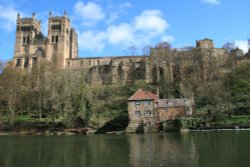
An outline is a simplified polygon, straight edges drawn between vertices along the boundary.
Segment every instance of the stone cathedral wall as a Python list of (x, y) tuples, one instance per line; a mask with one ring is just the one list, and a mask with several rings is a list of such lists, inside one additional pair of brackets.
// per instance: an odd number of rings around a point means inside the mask
[(67, 59), (67, 64), (66, 69), (82, 69), (85, 71), (86, 79), (89, 84), (101, 85), (118, 84), (126, 84), (133, 83), (137, 80), (145, 80), (150, 83), (150, 67), (149, 56), (119, 56), (117, 57), (103, 57), (89, 58), (85, 58)]
[(35, 19), (35, 13), (29, 18), (22, 18), (19, 13), (17, 16), (17, 23), (15, 49), (14, 56), (12, 62), (13, 68), (18, 68), (27, 70), (31, 70), (40, 60), (53, 61), (57, 63), (57, 67), (61, 69), (72, 70), (83, 70), (85, 74), (86, 80), (89, 84), (100, 85), (104, 85), (117, 84), (121, 85), (134, 83), (138, 80), (144, 80), (148, 83), (153, 83), (158, 84), (161, 80), (165, 80), (165, 82), (174, 82), (178, 79), (179, 80), (186, 77), (184, 75), (188, 69), (188, 65), (197, 63), (201, 65), (197, 69), (202, 76), (195, 76), (198, 77), (203, 77), (203, 79), (208, 79), (212, 76), (211, 69), (215, 69), (224, 66), (230, 56), (226, 49), (219, 48), (215, 48), (212, 40), (210, 39), (197, 40), (194, 48), (187, 50), (170, 49), (164, 46), (155, 48), (151, 48), (149, 56), (123, 56), (99, 57), (79, 58), (78, 51), (78, 36), (71, 24), (66, 12), (61, 16), (53, 16), (50, 11), (48, 21), (48, 35), (46, 38), (41, 31), (41, 22)]

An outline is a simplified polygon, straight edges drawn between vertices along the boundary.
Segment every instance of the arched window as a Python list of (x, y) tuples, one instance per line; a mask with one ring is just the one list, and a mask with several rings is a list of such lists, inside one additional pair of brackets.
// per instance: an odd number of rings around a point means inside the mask
[(36, 57), (45, 57), (45, 53), (43, 49), (39, 48), (38, 48), (35, 53)]
[(28, 35), (27, 40), (27, 44), (29, 44), (30, 40)]

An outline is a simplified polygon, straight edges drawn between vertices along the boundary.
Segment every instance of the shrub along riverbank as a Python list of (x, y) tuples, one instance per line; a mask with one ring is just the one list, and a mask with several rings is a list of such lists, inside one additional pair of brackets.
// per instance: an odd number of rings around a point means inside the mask
[[(5, 135), (59, 135), (88, 134), (92, 134), (96, 133), (97, 134), (118, 131), (124, 131), (127, 125), (127, 118), (119, 117), (115, 119), (110, 121), (106, 124), (100, 128), (86, 127), (67, 127), (67, 125), (62, 122), (51, 122), (53, 121), (46, 118), (41, 120), (36, 118), (32, 118), (27, 116), (17, 116), (14, 130), (6, 121), (2, 121), (0, 128), (0, 134)], [(177, 132), (189, 130), (208, 130), (231, 129), (250, 129), (250, 115), (233, 115), (229, 116), (224, 114), (219, 114), (210, 118), (206, 115), (201, 116), (197, 117), (188, 117), (171, 120), (165, 122), (161, 124), (159, 131), (166, 132)]]
[(161, 131), (168, 132), (174, 131), (191, 130), (207, 130), (226, 129), (237, 129), (241, 128), (246, 129), (244, 128), (250, 129), (250, 115), (239, 115), (229, 116), (224, 114), (220, 114), (220, 115), (213, 116), (212, 118), (206, 117), (187, 117), (174, 120), (170, 120), (163, 123), (162, 123), (161, 127)]

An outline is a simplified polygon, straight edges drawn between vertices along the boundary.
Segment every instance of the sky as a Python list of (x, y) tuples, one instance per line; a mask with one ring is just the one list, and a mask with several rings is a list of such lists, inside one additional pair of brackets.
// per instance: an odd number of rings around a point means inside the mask
[(15, 32), (17, 13), (20, 12), (22, 17), (30, 17), (34, 11), (37, 19), (42, 21), (42, 33), (47, 36), (47, 25), (49, 10), (54, 15), (63, 15), (65, 9), (71, 21), (71, 26), (74, 27), (78, 34), (79, 52), (79, 57), (110, 56), (129, 55), (128, 48), (132, 46), (137, 49), (136, 54), (141, 54), (144, 47), (149, 46), (153, 47), (160, 42), (169, 42), (173, 48), (178, 48), (190, 46), (195, 46), (195, 41), (210, 37), (214, 42), (216, 47), (222, 47), (225, 43), (232, 42), (238, 47), (246, 52), (248, 46), (247, 39), (250, 38), (250, 9), (250, 0), (90, 0), (72, 0), (70, 1), (62, 0), (0, 0), (0, 60), (5, 61), (11, 60), (14, 52)]

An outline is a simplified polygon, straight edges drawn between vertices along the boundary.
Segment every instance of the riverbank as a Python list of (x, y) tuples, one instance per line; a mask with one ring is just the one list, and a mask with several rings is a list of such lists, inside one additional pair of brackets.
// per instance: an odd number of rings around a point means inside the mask
[[(0, 125), (0, 135), (60, 135), (77, 135), (100, 134), (123, 134), (126, 126), (122, 127), (119, 123), (119, 121), (115, 121), (115, 124), (113, 123), (106, 124), (105, 126), (99, 128), (83, 127), (77, 127), (73, 128), (71, 127), (67, 127), (64, 123), (60, 122), (42, 122), (35, 121), (37, 122), (16, 122), (14, 128), (11, 128), (9, 124), (5, 123)], [(172, 120), (166, 121), (161, 124), (160, 132), (172, 132), (195, 131), (218, 130), (227, 130), (250, 129), (250, 118), (249, 114), (244, 116), (230, 116), (232, 117), (218, 116), (213, 118), (201, 117), (189, 117)], [(113, 130), (118, 129), (118, 125), (121, 130)]]
[(229, 117), (225, 115), (219, 115), (212, 117), (212, 118), (204, 116), (196, 117), (188, 117), (171, 120), (164, 122), (161, 125), (161, 130), (165, 132), (187, 131), (192, 130), (208, 130), (237, 129), (250, 129), (250, 117), (249, 115), (239, 116), (231, 116)]
[(77, 135), (100, 134), (104, 134), (108, 132), (111, 133), (119, 133), (125, 130), (128, 124), (128, 115), (122, 115), (110, 117), (106, 116), (101, 118), (98, 118), (98, 122), (95, 122), (95, 120), (91, 120), (88, 122), (78, 119), (74, 120), (74, 123), (59, 119), (54, 120), (49, 117), (40, 119), (36, 117), (35, 118), (28, 115), (16, 115), (14, 120), (15, 124), (13, 129), (9, 123), (9, 119), (7, 115), (0, 117), (0, 134), (27, 135), (72, 135), (76, 134)]
[(14, 127), (15, 128), (11, 128), (9, 124), (2, 124), (0, 127), (0, 136), (7, 135), (83, 135), (95, 133), (95, 130), (91, 128), (88, 127), (84, 128), (66, 128), (64, 124), (60, 123), (46, 122), (25, 122), (21, 123), (16, 123)]
[(237, 126), (217, 126), (201, 127), (192, 127), (188, 129), (191, 131), (199, 131), (214, 130), (250, 130), (250, 125), (241, 125)]

